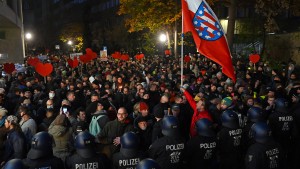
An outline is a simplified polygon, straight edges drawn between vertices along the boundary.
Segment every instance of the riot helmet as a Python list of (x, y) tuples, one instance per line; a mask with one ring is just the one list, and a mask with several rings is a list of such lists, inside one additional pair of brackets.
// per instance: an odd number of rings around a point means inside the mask
[(53, 155), (52, 145), (53, 143), (53, 139), (51, 135), (47, 132), (43, 131), (43, 132), (36, 133), (33, 137), (31, 141), (31, 148), (28, 153), (27, 156), (29, 159), (37, 159), (45, 157), (52, 155)]
[(271, 137), (271, 130), (269, 126), (268, 126), (266, 122), (257, 122), (252, 125), (249, 135), (250, 133), (250, 137), (253, 137), (256, 142), (261, 143), (266, 143)]
[(277, 98), (274, 103), (275, 103), (275, 109), (273, 109), (277, 112), (287, 113), (285, 112), (287, 112), (288, 102), (286, 99), (282, 98)]
[(23, 160), (17, 159), (12, 159), (8, 161), (3, 168), (4, 169), (25, 169), (25, 167), (22, 161)]
[(176, 117), (179, 115), (180, 111), (180, 105), (176, 103), (172, 105), (171, 108), (172, 115)]
[(211, 137), (215, 136), (216, 135), (213, 129), (213, 125), (211, 121), (205, 118), (201, 119), (196, 122), (196, 128), (198, 135), (202, 136)]
[(137, 151), (139, 144), (139, 139), (137, 135), (135, 133), (131, 132), (127, 132), (125, 133), (124, 133), (120, 139), (121, 148), (120, 151), (124, 156), (130, 156), (130, 157), (135, 155)]
[(225, 127), (232, 129), (240, 128), (239, 127), (239, 122), (238, 115), (232, 110), (228, 109), (226, 110), (221, 114), (221, 118), (222, 126)]
[(145, 159), (141, 161), (137, 164), (136, 169), (161, 169), (161, 168), (157, 162), (152, 159), (148, 158), (146, 159)]
[(254, 123), (259, 121), (263, 121), (264, 119), (263, 112), (261, 108), (257, 107), (254, 107), (254, 106), (250, 108), (247, 113), (248, 120), (251, 122), (255, 122)]
[(178, 127), (178, 121), (176, 117), (174, 116), (165, 116), (162, 120), (162, 134), (165, 136), (175, 137), (178, 136), (179, 132)]
[(95, 154), (94, 148), (95, 144), (95, 137), (92, 135), (87, 131), (85, 131), (78, 133), (78, 134), (75, 138), (75, 145), (76, 151), (81, 157), (86, 158), (90, 158), (94, 156)]

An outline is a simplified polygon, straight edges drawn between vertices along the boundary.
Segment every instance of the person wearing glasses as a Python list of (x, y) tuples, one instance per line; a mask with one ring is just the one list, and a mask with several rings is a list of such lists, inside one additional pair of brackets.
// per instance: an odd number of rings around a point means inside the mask
[(127, 118), (128, 116), (127, 110), (123, 107), (122, 107), (118, 109), (117, 114), (117, 118), (114, 120), (107, 123), (101, 131), (99, 135), (97, 136), (99, 140), (100, 143), (102, 144), (101, 151), (103, 153), (109, 158), (111, 158), (112, 154), (117, 153), (120, 147), (120, 137), (125, 133), (131, 131), (133, 131), (133, 126), (129, 119)]

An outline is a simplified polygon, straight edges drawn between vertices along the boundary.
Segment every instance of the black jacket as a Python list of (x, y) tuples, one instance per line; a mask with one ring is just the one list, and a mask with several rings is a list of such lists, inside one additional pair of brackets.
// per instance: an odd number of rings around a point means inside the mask
[(218, 136), (218, 148), (220, 159), (220, 169), (239, 169), (241, 164), (239, 163), (241, 160), (242, 155), (241, 152), (241, 145), (242, 129), (236, 128), (238, 129), (231, 129), (224, 127), (218, 132), (217, 138)]
[(186, 151), (186, 158), (188, 166), (188, 168), (196, 169), (198, 168), (209, 169), (213, 168), (215, 161), (216, 163), (217, 145), (217, 138), (215, 137), (208, 137), (200, 136), (198, 135), (187, 142)]
[(135, 168), (136, 165), (142, 160), (146, 157), (144, 153), (133, 150), (130, 153), (122, 152), (122, 148), (121, 151), (113, 155), (113, 168), (116, 169), (122, 169)]
[(26, 157), (27, 150), (26, 146), (27, 147), (25, 135), (21, 132), (19, 132), (14, 129), (11, 130), (7, 132), (7, 139), (5, 143), (5, 148), (3, 156), (1, 158), (1, 162), (4, 161), (6, 162), (10, 160), (15, 158), (20, 159), (22, 159)]
[(64, 165), (62, 160), (61, 159), (54, 156), (52, 156), (48, 157), (39, 159), (33, 160), (27, 158), (23, 160), (24, 165), (30, 169), (43, 168), (60, 169), (64, 169)]
[(149, 157), (153, 159), (159, 164), (161, 168), (166, 169), (181, 169), (183, 168), (183, 164), (185, 147), (184, 139), (179, 137), (171, 137), (165, 136), (155, 141), (150, 147), (148, 153), (149, 151)]
[(277, 144), (274, 140), (270, 140), (265, 144), (256, 143), (249, 147), (245, 159), (245, 169), (281, 169), (282, 167), (282, 159), (283, 159), (281, 150), (278, 143)]
[(79, 155), (79, 154), (76, 153), (66, 158), (66, 160), (65, 165), (67, 169), (88, 168), (106, 169), (109, 169), (108, 161), (103, 155), (97, 154), (98, 155), (91, 157), (93, 158), (84, 158)]

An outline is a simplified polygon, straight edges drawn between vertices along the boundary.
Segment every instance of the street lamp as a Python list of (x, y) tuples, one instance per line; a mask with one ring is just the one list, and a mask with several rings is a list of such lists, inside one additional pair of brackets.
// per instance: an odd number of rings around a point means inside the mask
[(159, 40), (162, 42), (166, 42), (167, 38), (168, 37), (164, 34), (162, 34), (159, 36)]
[(73, 43), (70, 39), (67, 43), (67, 44), (71, 46)]
[(27, 40), (31, 40), (32, 38), (32, 34), (31, 33), (27, 33), (26, 32), (25, 37)]
[(32, 34), (30, 33), (26, 33), (25, 36), (25, 54), (28, 53), (28, 40), (29, 42), (32, 38)]

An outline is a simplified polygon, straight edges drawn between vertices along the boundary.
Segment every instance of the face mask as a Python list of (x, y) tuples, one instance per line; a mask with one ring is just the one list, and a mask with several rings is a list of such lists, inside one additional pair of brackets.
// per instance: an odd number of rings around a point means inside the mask
[(142, 125), (138, 127), (140, 128), (140, 129), (144, 131), (145, 130), (147, 129), (147, 126)]
[(53, 93), (49, 93), (49, 98), (52, 99), (54, 98), (55, 94)]
[(53, 105), (49, 105), (48, 104), (47, 109), (53, 108)]

